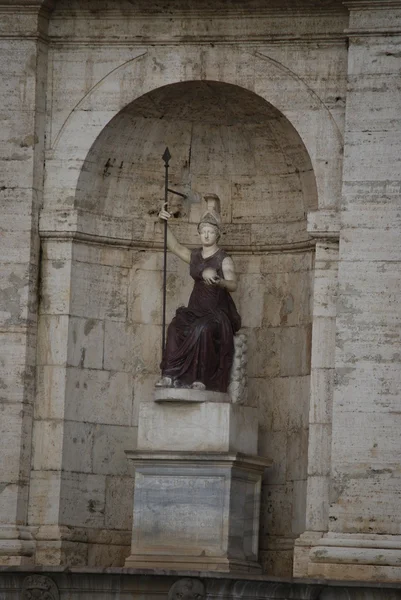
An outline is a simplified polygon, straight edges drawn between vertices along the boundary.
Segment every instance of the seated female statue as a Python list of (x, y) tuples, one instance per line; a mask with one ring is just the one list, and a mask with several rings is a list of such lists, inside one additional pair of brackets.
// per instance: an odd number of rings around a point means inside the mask
[[(161, 365), (162, 378), (156, 385), (160, 387), (188, 387), (223, 392), (227, 391), (234, 351), (234, 335), (241, 327), (241, 320), (230, 293), (236, 290), (237, 282), (232, 259), (225, 251), (219, 248), (217, 244), (220, 237), (220, 220), (219, 213), (209, 206), (215, 206), (220, 200), (213, 193), (204, 198), (208, 200), (209, 209), (203, 216), (198, 226), (198, 231), (202, 247), (191, 250), (179, 243), (168, 226), (167, 231), (167, 246), (170, 251), (190, 265), (190, 274), (194, 281), (194, 286), (187, 307), (179, 307), (167, 331), (167, 341)], [(169, 212), (163, 209), (159, 214), (159, 219), (168, 220), (171, 216)]]

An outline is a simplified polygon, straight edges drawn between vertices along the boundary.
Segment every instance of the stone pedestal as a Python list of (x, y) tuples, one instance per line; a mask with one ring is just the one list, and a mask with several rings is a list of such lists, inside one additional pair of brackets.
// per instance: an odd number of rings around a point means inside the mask
[(155, 402), (144, 402), (140, 404), (138, 434), (138, 450), (126, 452), (135, 469), (135, 484), (131, 554), (125, 563), (126, 567), (208, 571), (257, 573), (262, 570), (258, 563), (259, 519), (261, 482), (264, 469), (271, 464), (270, 460), (256, 456), (258, 429), (257, 412), (255, 408), (228, 403), (228, 395), (201, 391), (164, 389), (155, 391)]
[(125, 567), (229, 572), (233, 571), (260, 572), (258, 560), (259, 506), (262, 474), (266, 466), (271, 465), (269, 460), (232, 452), (182, 452), (140, 451), (126, 452), (135, 467), (135, 492), (131, 554), (125, 563)]

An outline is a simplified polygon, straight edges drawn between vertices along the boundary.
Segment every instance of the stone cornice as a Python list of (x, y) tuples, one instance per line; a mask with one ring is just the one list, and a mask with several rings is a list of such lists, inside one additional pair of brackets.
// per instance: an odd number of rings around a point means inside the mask
[(390, 8), (401, 8), (401, 0), (347, 0), (342, 3), (351, 11), (355, 10), (359, 11), (366, 10), (387, 10)]
[[(143, 241), (130, 239), (103, 236), (75, 231), (40, 231), (40, 238), (43, 240), (79, 242), (103, 246), (112, 246), (118, 248), (130, 248), (134, 250), (150, 250), (163, 252), (163, 243), (158, 241), (148, 240)], [(230, 245), (224, 243), (224, 250), (236, 255), (249, 254), (256, 255), (260, 254), (288, 252), (290, 253), (307, 251), (315, 248), (316, 241), (312, 239), (305, 241), (277, 244)], [(195, 248), (200, 244), (186, 244), (190, 248)]]
[(47, 31), (50, 18), (54, 5), (54, 0), (18, 0), (16, 3), (11, 0), (0, 0), (0, 39), (26, 39), (39, 40), (48, 43)]
[[(229, 45), (249, 45), (253, 46), (262, 45), (307, 45), (314, 44), (322, 46), (345, 45), (347, 38), (347, 33), (341, 34), (329, 34), (325, 36), (317, 34), (313, 34), (306, 36), (285, 35), (281, 34), (276, 35), (246, 36), (226, 36), (218, 38), (211, 36), (195, 36), (191, 39), (185, 40), (185, 45), (208, 45), (213, 44), (214, 46)], [(184, 42), (175, 38), (160, 40), (155, 38), (147, 39), (140, 38), (124, 37), (117, 39), (107, 38), (103, 36), (99, 38), (76, 37), (72, 38), (58, 38), (50, 37), (49, 40), (53, 46), (120, 46), (122, 47), (127, 46), (131, 47), (138, 46), (142, 47), (146, 45), (159, 46), (179, 44), (183, 44)]]

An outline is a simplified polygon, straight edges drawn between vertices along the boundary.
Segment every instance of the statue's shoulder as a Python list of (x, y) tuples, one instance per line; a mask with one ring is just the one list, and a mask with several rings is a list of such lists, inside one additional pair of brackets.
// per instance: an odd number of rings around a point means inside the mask
[(198, 261), (201, 257), (201, 253), (202, 249), (200, 246), (199, 248), (195, 248), (191, 250), (191, 263)]
[(227, 258), (231, 260), (232, 260), (231, 255), (225, 251), (226, 250), (220, 248), (220, 255), (221, 261), (225, 261), (223, 260)]

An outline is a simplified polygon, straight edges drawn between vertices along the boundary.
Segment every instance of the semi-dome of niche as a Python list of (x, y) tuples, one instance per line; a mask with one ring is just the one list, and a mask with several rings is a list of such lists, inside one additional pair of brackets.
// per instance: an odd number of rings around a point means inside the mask
[[(201, 194), (212, 191), (220, 196), (226, 233), (240, 244), (282, 243), (303, 240), (306, 236), (305, 216), (307, 211), (317, 207), (316, 185), (309, 156), (301, 139), (292, 125), (280, 112), (258, 95), (238, 86), (216, 82), (195, 82), (176, 83), (157, 89), (135, 100), (110, 121), (94, 143), (83, 166), (76, 191), (76, 206), (98, 214), (134, 220), (138, 222), (155, 219), (164, 194), (164, 164), (161, 157), (167, 145), (171, 153), (170, 170), (171, 185), (185, 193), (191, 189)], [(186, 203), (177, 207), (175, 214), (182, 221), (197, 222), (203, 207), (198, 203)], [(146, 228), (137, 227), (142, 237)]]

